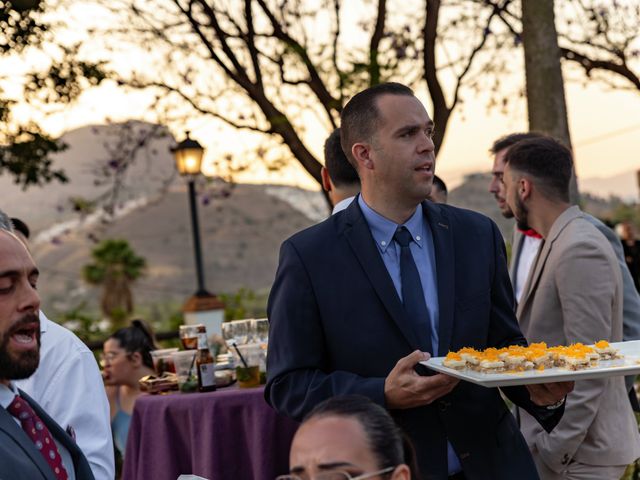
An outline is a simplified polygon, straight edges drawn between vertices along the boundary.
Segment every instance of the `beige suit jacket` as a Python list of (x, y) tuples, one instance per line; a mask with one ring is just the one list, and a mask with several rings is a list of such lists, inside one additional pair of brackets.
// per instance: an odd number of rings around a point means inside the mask
[[(622, 279), (614, 251), (604, 236), (584, 218), (578, 207), (570, 207), (557, 218), (543, 244), (528, 279), (517, 313), (522, 331), (529, 342), (545, 341), (550, 345), (566, 345), (577, 342), (588, 344), (603, 339), (613, 342), (622, 340)], [(532, 417), (521, 411), (521, 428), (530, 448), (536, 449), (549, 468), (557, 472), (563, 471), (572, 459), (590, 465), (627, 465), (640, 456), (640, 439), (636, 422), (626, 394), (623, 377), (612, 377), (605, 379), (576, 381), (574, 391), (567, 396), (565, 415), (552, 432), (547, 434)]]

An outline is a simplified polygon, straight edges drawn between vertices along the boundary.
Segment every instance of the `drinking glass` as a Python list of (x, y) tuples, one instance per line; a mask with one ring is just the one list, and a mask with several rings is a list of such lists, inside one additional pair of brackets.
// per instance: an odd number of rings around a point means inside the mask
[(250, 320), (235, 320), (237, 321), (224, 322), (222, 325), (222, 333), (228, 347), (228, 348), (232, 348), (234, 343), (237, 345), (245, 345), (249, 339), (249, 334)]
[(261, 319), (253, 319), (251, 320), (253, 335), (253, 341), (260, 344), (268, 342), (269, 328), (268, 318), (263, 318)]
[(179, 332), (182, 345), (185, 350), (197, 350), (198, 346), (198, 337), (197, 337), (199, 325), (179, 325)]

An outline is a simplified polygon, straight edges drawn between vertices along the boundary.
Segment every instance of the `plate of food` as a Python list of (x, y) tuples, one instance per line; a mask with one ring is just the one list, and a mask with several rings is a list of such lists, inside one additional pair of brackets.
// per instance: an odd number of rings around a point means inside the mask
[(586, 345), (579, 343), (566, 346), (547, 346), (545, 342), (533, 343), (527, 347), (513, 346), (501, 349), (489, 348), (482, 351), (467, 347), (455, 352), (449, 352), (446, 357), (435, 357), (421, 363), (432, 370), (452, 376), (486, 387), (498, 387), (600, 378), (604, 377), (634, 375), (640, 373), (640, 341), (610, 343), (603, 340), (591, 345)]

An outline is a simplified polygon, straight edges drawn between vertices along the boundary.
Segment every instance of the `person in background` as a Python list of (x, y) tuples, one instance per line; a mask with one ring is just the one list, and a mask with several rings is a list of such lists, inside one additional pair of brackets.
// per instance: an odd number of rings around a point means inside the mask
[[(604, 235), (611, 245), (615, 253), (621, 271), (623, 283), (623, 341), (640, 340), (640, 296), (634, 287), (634, 283), (625, 261), (622, 245), (614, 231), (598, 219), (586, 212), (582, 212), (583, 217), (593, 225)], [(514, 229), (509, 272), (517, 304), (521, 299), (525, 284), (530, 272), (532, 264), (539, 250), (542, 240), (541, 234), (532, 229), (521, 230), (514, 224)], [(489, 187), (489, 192), (493, 194), (504, 218), (513, 218), (514, 215), (505, 199), (505, 187), (502, 181), (505, 167), (505, 157), (511, 148), (520, 141), (543, 137), (540, 133), (530, 132), (528, 133), (514, 133), (501, 137), (494, 142), (490, 150), (494, 157), (492, 182)], [(640, 407), (634, 388), (634, 376), (628, 376), (625, 381), (632, 407), (636, 411), (640, 411)]]
[(447, 204), (448, 191), (445, 183), (438, 175), (434, 175), (433, 180), (433, 186), (431, 192), (428, 197), (428, 199), (436, 203), (440, 203)]
[[(0, 272), (0, 477), (4, 479), (47, 480), (93, 480), (94, 476), (85, 456), (71, 436), (45, 412), (38, 402), (16, 386), (16, 381), (30, 377), (39, 366), (41, 339), (39, 314), (40, 300), (36, 289), (39, 273), (25, 245), (9, 229), (8, 218), (3, 215), (0, 219)], [(46, 379), (50, 383), (56, 382), (57, 378), (53, 376)]]
[[(96, 480), (112, 480), (115, 475), (114, 455), (111, 446), (111, 434), (109, 418), (108, 402), (102, 384), (101, 374), (93, 353), (73, 332), (50, 320), (40, 311), (40, 331), (41, 341), (39, 366), (33, 375), (15, 382), (16, 386), (34, 398), (48, 414), (74, 438), (88, 460)], [(25, 222), (18, 219), (10, 219), (0, 210), (0, 230), (14, 231), (19, 239), (28, 247), (29, 229)]]
[(333, 206), (332, 215), (345, 209), (351, 202), (360, 190), (360, 180), (356, 171), (346, 157), (340, 144), (340, 129), (336, 128), (330, 135), (325, 142), (324, 149), (325, 165), (321, 171), (323, 188), (328, 194), (330, 200)]
[(635, 286), (636, 290), (640, 292), (640, 240), (636, 239), (632, 224), (631, 222), (627, 220), (619, 224), (618, 228), (624, 252), (625, 262), (629, 270)]
[(141, 320), (132, 320), (131, 326), (120, 329), (110, 336), (104, 344), (102, 359), (104, 369), (103, 376), (109, 402), (112, 432), (115, 445), (124, 459), (126, 443), (131, 417), (136, 399), (143, 394), (140, 388), (139, 381), (143, 376), (155, 374), (152, 358), (150, 352), (156, 349), (154, 337), (149, 327)]
[[(514, 224), (511, 255), (509, 270), (510, 277), (513, 287), (516, 302), (520, 301), (525, 283), (532, 264), (539, 250), (543, 238), (536, 232), (530, 229), (522, 230)], [(506, 202), (503, 178), (505, 165), (504, 158), (510, 148), (519, 141), (531, 138), (538, 138), (542, 135), (533, 131), (528, 133), (514, 133), (497, 139), (493, 144), (490, 151), (494, 158), (492, 172), (492, 178), (488, 191), (493, 194), (502, 215), (509, 220), (515, 216)]]
[(304, 420), (293, 439), (290, 454), (290, 474), (277, 477), (277, 480), (300, 480), (308, 478), (334, 480), (348, 480), (354, 478), (384, 478), (390, 480), (419, 480), (413, 447), (385, 409), (363, 396), (348, 395), (333, 397), (317, 405)]
[[(521, 229), (532, 228), (544, 238), (517, 309), (517, 316), (523, 333), (530, 342), (545, 342), (549, 345), (589, 344), (601, 340), (616, 342), (622, 341), (622, 278), (615, 254), (609, 242), (569, 199), (569, 186), (573, 163), (571, 152), (555, 139), (546, 136), (520, 141), (510, 148), (505, 158), (504, 182), (506, 201)], [(545, 432), (527, 412), (521, 412), (521, 428), (533, 455), (541, 480), (619, 480), (628, 465), (640, 457), (640, 438), (636, 421), (628, 401), (623, 376), (577, 381), (574, 390), (567, 396), (565, 414), (552, 432)]]

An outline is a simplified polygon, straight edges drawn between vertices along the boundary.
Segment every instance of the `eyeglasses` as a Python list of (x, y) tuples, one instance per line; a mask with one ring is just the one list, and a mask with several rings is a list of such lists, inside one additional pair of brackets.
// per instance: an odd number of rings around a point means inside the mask
[(101, 365), (107, 364), (108, 363), (112, 363), (114, 359), (121, 355), (123, 353), (127, 354), (125, 353), (127, 352), (123, 350), (121, 351), (112, 351), (104, 353), (100, 355), (100, 361)]
[[(313, 480), (365, 480), (380, 475), (391, 473), (397, 467), (388, 467), (384, 469), (373, 472), (360, 474), (362, 475), (353, 476), (347, 472), (343, 471), (329, 471), (321, 472), (314, 476)], [(310, 480), (312, 479), (308, 475), (300, 476), (293, 474), (289, 474), (287, 475), (283, 475), (276, 477), (276, 480)]]

